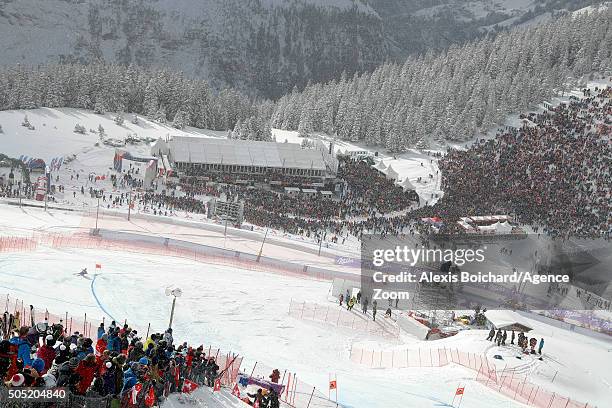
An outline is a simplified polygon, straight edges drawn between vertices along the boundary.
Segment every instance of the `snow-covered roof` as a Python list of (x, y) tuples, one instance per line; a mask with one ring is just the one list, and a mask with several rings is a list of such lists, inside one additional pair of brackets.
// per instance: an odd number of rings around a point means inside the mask
[(493, 324), (497, 329), (508, 330), (519, 330), (528, 331), (532, 330), (526, 319), (518, 313), (513, 311), (507, 310), (488, 310), (485, 314), (487, 320)]
[(277, 168), (292, 168), (322, 170), (327, 170), (321, 152), (313, 149), (302, 149), (299, 144), (226, 139), (188, 137), (180, 136), (172, 139), (169, 144), (172, 159), (177, 162), (234, 165), (255, 166)]

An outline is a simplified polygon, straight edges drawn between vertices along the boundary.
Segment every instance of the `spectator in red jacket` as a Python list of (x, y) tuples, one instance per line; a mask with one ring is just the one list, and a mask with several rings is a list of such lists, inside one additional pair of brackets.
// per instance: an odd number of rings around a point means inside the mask
[(45, 343), (38, 349), (37, 353), (37, 357), (43, 360), (45, 364), (44, 365), (44, 369), (38, 374), (43, 375), (50, 369), (53, 362), (56, 356), (56, 352), (54, 348), (56, 342), (55, 341), (52, 335), (47, 335), (45, 339)]
[(93, 354), (89, 354), (86, 358), (79, 363), (75, 371), (75, 373), (81, 378), (77, 384), (76, 388), (76, 392), (81, 395), (85, 395), (86, 391), (90, 386), (94, 378), (95, 373), (97, 368), (95, 357)]

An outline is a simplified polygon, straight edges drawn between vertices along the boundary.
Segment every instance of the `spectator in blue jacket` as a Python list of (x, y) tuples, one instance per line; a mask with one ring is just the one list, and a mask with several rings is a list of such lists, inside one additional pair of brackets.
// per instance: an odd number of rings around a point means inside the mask
[(17, 358), (22, 360), (25, 367), (30, 367), (32, 363), (31, 354), (31, 345), (26, 340), (28, 333), (29, 328), (24, 326), (19, 329), (18, 336), (13, 337), (9, 340), (11, 344), (17, 346), (18, 350), (18, 354)]
[(100, 339), (105, 333), (105, 329), (103, 321), (98, 328), (97, 331), (97, 339)]
[(138, 380), (135, 371), (137, 368), (135, 367), (139, 364), (134, 362), (133, 361), (130, 368), (124, 372), (124, 377), (123, 386), (121, 392), (122, 394), (129, 390), (136, 384)]
[(121, 351), (121, 341), (118, 336), (118, 332), (114, 329), (110, 329), (109, 332), (107, 348), (110, 352), (115, 352), (120, 353)]

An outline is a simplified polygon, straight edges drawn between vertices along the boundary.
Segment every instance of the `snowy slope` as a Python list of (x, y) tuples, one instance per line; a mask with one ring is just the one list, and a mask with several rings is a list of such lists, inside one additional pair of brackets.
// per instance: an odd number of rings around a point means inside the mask
[[(154, 331), (163, 330), (167, 323), (170, 301), (164, 294), (165, 286), (179, 286), (184, 294), (177, 302), (174, 323), (175, 337), (197, 343), (217, 345), (245, 356), (244, 369), (248, 371), (258, 362), (257, 374), (267, 376), (273, 367), (297, 373), (301, 380), (325, 390), (329, 374), (337, 375), (339, 387), (339, 400), (343, 406), (360, 407), (383, 407), (408, 406), (431, 407), (447, 406), (458, 382), (468, 382), (474, 391), (463, 400), (463, 407), (486, 408), (493, 402), (498, 406), (515, 407), (521, 406), (468, 379), (473, 374), (460, 368), (393, 370), (377, 370), (365, 369), (348, 361), (351, 343), (363, 341), (379, 341), (359, 332), (312, 323), (290, 317), (287, 312), (291, 299), (326, 304), (330, 283), (313, 281), (217, 266), (200, 264), (189, 260), (146, 255), (100, 251), (41, 248), (33, 253), (4, 254), (0, 263), (0, 291), (55, 312), (62, 315), (65, 310), (77, 316), (87, 313), (88, 318), (95, 323), (105, 315), (140, 323), (143, 327), (150, 321)], [(84, 267), (95, 272), (94, 263), (100, 263), (102, 268), (92, 280), (77, 277), (73, 274)], [(37, 217), (38, 210), (27, 209), (23, 217)], [(61, 291), (45, 290), (40, 288), (61, 288)], [(0, 205), (0, 212), (7, 208)]]
[[(528, 375), (530, 380), (548, 390), (602, 407), (610, 400), (612, 379), (608, 367), (612, 364), (611, 341), (589, 337), (522, 316), (520, 321), (526, 321), (535, 330), (529, 335), (546, 338), (543, 362), (530, 357), (517, 360), (515, 348), (492, 346), (482, 331), (465, 331), (454, 337), (438, 341), (422, 342), (408, 336), (401, 337), (404, 344), (352, 330), (293, 318), (287, 314), (290, 301), (303, 301), (338, 307), (327, 299), (331, 283), (198, 263), (187, 259), (156, 256), (133, 253), (94, 250), (52, 249), (44, 246), (32, 253), (4, 253), (0, 259), (0, 291), (61, 315), (66, 311), (75, 316), (87, 313), (88, 319), (95, 323), (103, 317), (127, 320), (141, 330), (149, 321), (153, 331), (163, 330), (167, 323), (170, 301), (163, 293), (167, 286), (180, 287), (185, 294), (178, 300), (174, 323), (176, 338), (221, 347), (245, 356), (244, 368), (247, 372), (258, 362), (256, 373), (266, 377), (273, 367), (297, 373), (300, 379), (324, 391), (329, 374), (338, 376), (339, 400), (344, 407), (432, 407), (449, 406), (455, 388), (463, 383), (469, 389), (462, 403), (463, 408), (520, 407), (516, 403), (475, 381), (475, 372), (451, 365), (441, 368), (371, 369), (349, 361), (350, 349), (356, 347), (373, 347), (384, 350), (403, 348), (448, 348), (491, 356), (498, 354), (504, 356), (497, 369), (514, 368), (517, 376)], [(46, 213), (39, 209), (0, 206), (3, 231), (11, 230), (34, 231), (43, 219), (55, 220), (58, 226), (71, 224), (70, 216), (57, 210)], [(73, 275), (84, 267), (96, 273), (89, 280)], [(101, 271), (94, 268), (95, 262), (102, 265)]]
[[(141, 137), (164, 138), (169, 135), (175, 135), (209, 137), (225, 136), (226, 132), (205, 131), (193, 128), (188, 128), (181, 130), (142, 118), (138, 117), (138, 124), (131, 123), (132, 115), (126, 115), (123, 125), (119, 126), (113, 120), (114, 114), (99, 115), (90, 111), (68, 108), (53, 109), (47, 108), (30, 110), (0, 111), (0, 123), (4, 131), (0, 135), (0, 152), (16, 158), (22, 155), (41, 158), (47, 161), (54, 157), (63, 156), (92, 150), (95, 143), (99, 142), (99, 135), (89, 130), (97, 131), (99, 126), (103, 127), (108, 138), (123, 139), (129, 134), (136, 134)], [(84, 135), (75, 133), (74, 129), (77, 124), (84, 126), (87, 131)], [(35, 129), (31, 130), (21, 125), (26, 115)], [(107, 163), (112, 163), (112, 158)]]

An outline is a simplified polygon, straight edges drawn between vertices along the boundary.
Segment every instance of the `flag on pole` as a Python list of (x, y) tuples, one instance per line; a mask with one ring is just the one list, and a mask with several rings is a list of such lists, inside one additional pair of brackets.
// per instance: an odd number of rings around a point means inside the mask
[(102, 267), (102, 265), (97, 263), (95, 265), (96, 270), (97, 269), (101, 269)]
[(190, 393), (197, 389), (199, 386), (198, 384), (187, 379), (184, 379), (183, 386), (181, 391), (184, 393)]
[(147, 407), (151, 407), (155, 404), (156, 400), (154, 389), (154, 388), (152, 385), (149, 389), (147, 394), (145, 398), (145, 404)]
[(180, 382), (180, 371), (178, 366), (176, 366), (174, 370), (174, 374), (176, 385), (176, 387), (178, 387)]
[(238, 385), (238, 383), (236, 383), (233, 388), (232, 393), (232, 395), (237, 396), (235, 397), (240, 398), (240, 391)]
[(142, 388), (142, 384), (140, 383), (136, 383), (132, 389), (131, 396), (131, 401), (133, 405), (137, 404), (137, 397)]
[(458, 387), (456, 390), (456, 395), (455, 393), (456, 397), (458, 395), (463, 395), (464, 393), (464, 388), (466, 387)]
[(217, 378), (214, 383), (213, 393), (214, 392), (219, 392), (221, 389), (221, 383), (219, 378)]
[(336, 380), (331, 380), (329, 383), (329, 388), (330, 390), (334, 390), (337, 389), (337, 384)]

